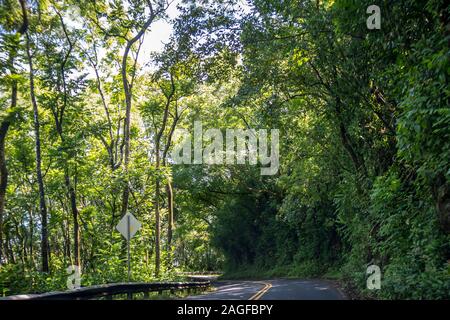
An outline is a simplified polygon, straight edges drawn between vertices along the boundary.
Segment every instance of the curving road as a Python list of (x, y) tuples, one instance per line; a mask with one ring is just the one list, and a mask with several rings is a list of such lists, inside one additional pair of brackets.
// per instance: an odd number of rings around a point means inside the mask
[(189, 300), (342, 300), (346, 299), (343, 293), (328, 281), (320, 280), (274, 279), (276, 280), (248, 281), (218, 281), (213, 283), (214, 289), (213, 291), (201, 295), (188, 297)]

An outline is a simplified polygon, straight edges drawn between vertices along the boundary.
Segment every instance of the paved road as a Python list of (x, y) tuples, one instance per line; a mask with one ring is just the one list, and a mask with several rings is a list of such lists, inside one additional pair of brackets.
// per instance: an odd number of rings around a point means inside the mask
[(196, 296), (192, 296), (187, 299), (191, 300), (342, 300), (346, 298), (338, 289), (328, 282), (320, 280), (306, 280), (284, 279), (278, 279), (274, 280), (252, 281), (222, 281), (214, 282), (214, 291)]

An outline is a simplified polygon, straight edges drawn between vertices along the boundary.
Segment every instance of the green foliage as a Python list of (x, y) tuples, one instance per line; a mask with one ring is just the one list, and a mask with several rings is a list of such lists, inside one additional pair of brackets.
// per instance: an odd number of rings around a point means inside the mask
[[(254, 127), (278, 128), (282, 130), (280, 174), (273, 179), (257, 179), (246, 170), (218, 181), (210, 179), (203, 192), (216, 188), (229, 190), (216, 207), (216, 220), (212, 231), (215, 245), (222, 250), (226, 258), (229, 277), (318, 276), (331, 273), (347, 281), (365, 296), (393, 299), (437, 299), (450, 297), (448, 268), (449, 250), (449, 106), (448, 76), (449, 62), (448, 30), (444, 27), (449, 8), (441, 1), (426, 1), (425, 7), (414, 0), (382, 6), (382, 30), (366, 30), (366, 8), (373, 3), (369, 1), (324, 1), (319, 5), (313, 1), (252, 1), (255, 10), (240, 21), (242, 27), (240, 32), (242, 61), (239, 88), (226, 105), (231, 107), (231, 112), (242, 113), (251, 120)], [(366, 267), (372, 264), (380, 265), (382, 272), (382, 288), (379, 292), (366, 290)], [(246, 110), (245, 105), (252, 105), (255, 110)]]

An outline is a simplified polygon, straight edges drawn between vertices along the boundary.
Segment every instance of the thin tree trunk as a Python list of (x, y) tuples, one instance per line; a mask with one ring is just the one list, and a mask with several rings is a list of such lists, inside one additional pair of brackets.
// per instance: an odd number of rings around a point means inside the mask
[(65, 254), (68, 259), (70, 263), (70, 265), (73, 265), (73, 261), (71, 251), (71, 244), (70, 235), (69, 222), (67, 221), (68, 222), (63, 222), (63, 227), (62, 225), (63, 230), (65, 246)]
[(363, 157), (358, 153), (354, 149), (350, 140), (348, 132), (344, 124), (342, 117), (341, 104), (341, 100), (338, 98), (336, 98), (336, 115), (339, 121), (339, 131), (342, 143), (344, 148), (348, 153), (355, 167), (356, 172), (361, 173), (364, 177), (368, 177), (368, 172), (366, 167), (364, 161)]
[[(64, 177), (70, 203), (72, 216), (74, 225), (73, 229), (74, 247), (74, 261), (76, 266), (81, 266), (80, 243), (79, 216), (79, 212), (77, 208), (76, 197), (76, 193), (70, 178), (68, 160), (66, 157), (65, 162), (65, 168)], [(65, 66), (70, 56), (74, 46), (70, 38), (65, 25), (62, 15), (56, 10), (57, 15), (59, 16), (64, 33), (69, 46), (66, 54), (61, 66), (61, 75), (64, 95), (63, 104), (59, 112), (54, 112), (55, 123), (62, 145), (64, 145), (63, 125), (64, 115), (68, 102), (68, 96), (65, 73)]]
[(30, 207), (29, 214), (29, 231), (30, 235), (29, 240), (29, 251), (31, 262), (31, 264), (34, 268), (34, 259), (33, 252), (34, 254), (33, 245), (34, 231), (34, 227), (33, 212), (31, 208)]
[[(166, 101), (163, 118), (162, 124), (160, 129), (157, 133), (155, 140), (156, 160), (156, 167), (155, 165), (157, 176), (156, 175), (155, 192), (155, 250), (155, 275), (158, 276), (160, 269), (160, 214), (159, 207), (160, 187), (160, 183), (159, 172), (161, 159), (160, 158), (160, 147), (162, 136), (166, 127), (169, 111), (171, 100), (175, 92), (175, 86), (172, 75), (171, 75), (170, 79), (171, 83), (171, 89), (170, 93), (166, 97)], [(165, 161), (164, 157), (162, 161)]]
[(156, 170), (157, 174), (155, 186), (155, 276), (158, 277), (160, 272), (160, 215), (159, 206), (160, 190), (159, 169), (160, 165), (159, 146), (159, 140), (156, 143)]
[(74, 261), (76, 266), (81, 266), (80, 237), (79, 223), (78, 220), (79, 214), (76, 203), (76, 193), (74, 189), (70, 180), (70, 176), (65, 172), (65, 180), (66, 186), (68, 190), (71, 206), (72, 215), (74, 226), (73, 225), (74, 248)]
[[(166, 191), (168, 203), (168, 249), (171, 253), (171, 247), (173, 235), (174, 226), (174, 198), (172, 184), (169, 178), (166, 185)], [(167, 156), (172, 140), (173, 135), (178, 122), (180, 118), (178, 114), (177, 106), (176, 105), (175, 115), (170, 129), (165, 147), (163, 153), (163, 165), (166, 166)], [(175, 90), (174, 85), (171, 89)]]
[(125, 98), (125, 107), (126, 107), (124, 124), (123, 143), (125, 148), (124, 153), (124, 161), (123, 165), (124, 171), (124, 183), (122, 195), (122, 201), (121, 216), (123, 216), (127, 213), (130, 193), (128, 172), (130, 157), (130, 133), (131, 119), (132, 97), (132, 86), (135, 73), (132, 76), (132, 82), (129, 81), (127, 75), (127, 63), (129, 53), (133, 45), (138, 41), (139, 41), (155, 18), (155, 13), (150, 2), (148, 2), (150, 14), (149, 18), (135, 36), (127, 41), (124, 53), (122, 57), (121, 74), (123, 87)]
[(122, 196), (122, 216), (126, 214), (128, 208), (129, 196), (128, 174), (128, 170), (130, 154), (130, 132), (131, 118), (132, 96), (132, 83), (129, 82), (127, 75), (127, 61), (129, 53), (132, 47), (144, 34), (155, 18), (155, 14), (152, 7), (149, 2), (150, 15), (149, 19), (145, 23), (139, 31), (132, 39), (128, 40), (125, 49), (122, 59), (122, 68), (121, 73), (123, 86), (125, 97), (125, 103), (126, 109), (124, 129), (124, 142), (125, 146), (124, 157), (124, 165), (125, 177), (124, 188)]
[(174, 223), (173, 198), (173, 189), (170, 180), (169, 180), (166, 185), (166, 190), (168, 202), (168, 234), (167, 236), (168, 248), (170, 252), (173, 235)]
[(8, 257), (8, 261), (13, 264), (17, 263), (16, 262), (13, 249), (12, 250), (11, 240), (8, 233), (6, 233), (5, 236), (5, 255), (9, 256)]
[[(0, 128), (0, 265), (2, 264), (3, 258), (3, 220), (5, 204), (6, 189), (7, 187), (8, 173), (6, 165), (5, 152), (5, 141), (6, 137), (10, 124), (10, 122), (6, 120), (1, 123)], [(13, 86), (13, 101), (15, 101), (17, 94), (17, 86)]]
[[(1, 122), (0, 127), (0, 265), (1, 265), (4, 257), (6, 257), (6, 248), (4, 251), (3, 242), (3, 223), (4, 211), (6, 200), (6, 193), (8, 178), (8, 173), (6, 164), (5, 149), (5, 141), (10, 124), (10, 119), (7, 118)], [(28, 21), (25, 2), (24, 0), (18, 0), (21, 6), (22, 16), (22, 23), (17, 32), (19, 35), (24, 34), (28, 28)], [(14, 113), (17, 103), (17, 80), (12, 82), (11, 105), (11, 109)], [(10, 52), (9, 61), (11, 72), (15, 74), (14, 61), (17, 51), (16, 47)]]
[(39, 192), (39, 204), (41, 219), (41, 254), (42, 272), (49, 272), (49, 246), (48, 237), (47, 214), (47, 209), (45, 199), (45, 193), (42, 174), (41, 163), (41, 152), (40, 129), (40, 124), (39, 120), (38, 107), (35, 95), (34, 80), (34, 72), (30, 44), (29, 34), (26, 32), (26, 45), (29, 68), (30, 94), (33, 108), (34, 118), (35, 149), (36, 155), (36, 170)]

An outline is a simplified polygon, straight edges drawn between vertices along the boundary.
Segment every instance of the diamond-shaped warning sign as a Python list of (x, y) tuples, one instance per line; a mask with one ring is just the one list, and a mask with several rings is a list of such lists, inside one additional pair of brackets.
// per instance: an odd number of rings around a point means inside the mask
[(129, 241), (136, 233), (141, 227), (141, 223), (130, 213), (127, 213), (127, 214), (123, 216), (119, 223), (117, 224), (116, 229)]

